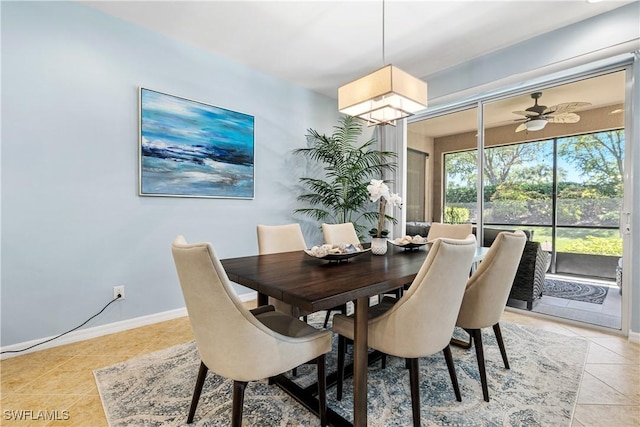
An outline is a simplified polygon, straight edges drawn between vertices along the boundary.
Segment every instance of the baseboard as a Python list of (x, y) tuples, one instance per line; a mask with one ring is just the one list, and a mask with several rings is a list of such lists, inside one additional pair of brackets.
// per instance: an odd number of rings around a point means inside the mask
[[(111, 323), (75, 331), (54, 340), (25, 351), (10, 353), (5, 353), (0, 355), (0, 360), (43, 350), (90, 339), (160, 322), (182, 317), (187, 315), (186, 308), (181, 308), (153, 314)], [(47, 340), (53, 338), (53, 336), (20, 343), (14, 344), (0, 348), (0, 352), (11, 351), (18, 351), (22, 349)], [(256, 299), (256, 292), (250, 292), (239, 295), (240, 300), (244, 302), (250, 301)]]
[(640, 344), (640, 333), (638, 332), (629, 331), (628, 337), (628, 341), (632, 343), (639, 344)]

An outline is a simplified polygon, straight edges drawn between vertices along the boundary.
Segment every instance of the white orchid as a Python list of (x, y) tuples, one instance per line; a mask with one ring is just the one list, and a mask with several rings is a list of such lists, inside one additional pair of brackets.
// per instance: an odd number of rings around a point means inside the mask
[(367, 187), (367, 190), (369, 194), (371, 201), (374, 202), (378, 201), (382, 197), (388, 200), (389, 196), (389, 189), (387, 185), (381, 180), (372, 179)]
[(392, 204), (394, 206), (401, 206), (402, 204), (402, 200), (398, 193), (392, 193), (388, 199), (388, 202)]
[(370, 231), (370, 234), (375, 237), (382, 237), (388, 235), (388, 231), (383, 229), (386, 213), (386, 204), (389, 203), (393, 206), (402, 206), (402, 200), (398, 193), (391, 194), (387, 185), (381, 180), (372, 179), (367, 187), (370, 199), (373, 203), (379, 201), (378, 226)]

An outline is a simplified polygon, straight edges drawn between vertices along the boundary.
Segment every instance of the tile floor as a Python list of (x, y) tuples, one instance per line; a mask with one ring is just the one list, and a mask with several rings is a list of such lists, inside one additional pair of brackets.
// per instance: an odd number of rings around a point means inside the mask
[[(143, 354), (191, 340), (193, 337), (187, 317), (176, 319), (77, 343), (70, 344), (0, 361), (1, 394), (0, 405), (0, 426), (72, 426), (91, 427), (108, 426), (105, 417), (92, 372), (97, 369)], [(629, 343), (626, 338), (582, 327), (574, 326), (513, 311), (505, 311), (504, 320), (567, 335), (585, 337), (591, 343), (575, 412), (571, 426), (608, 426), (613, 427), (640, 426), (640, 345)], [(13, 417), (21, 414), (29, 420), (18, 420)], [(36, 419), (40, 416), (58, 418), (53, 420)]]

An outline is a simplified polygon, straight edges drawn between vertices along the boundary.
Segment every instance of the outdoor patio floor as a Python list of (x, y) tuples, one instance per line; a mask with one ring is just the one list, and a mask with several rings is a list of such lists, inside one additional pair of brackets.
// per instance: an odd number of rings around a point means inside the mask
[[(547, 274), (547, 278), (562, 279), (609, 287), (609, 290), (603, 304), (597, 304), (554, 297), (544, 295), (534, 303), (532, 312), (543, 314), (566, 319), (585, 323), (620, 330), (621, 328), (621, 297), (618, 287), (614, 281), (607, 281), (594, 279), (578, 278), (574, 276), (554, 275)], [(508, 304), (511, 307), (526, 310), (526, 303), (516, 300), (509, 299)]]

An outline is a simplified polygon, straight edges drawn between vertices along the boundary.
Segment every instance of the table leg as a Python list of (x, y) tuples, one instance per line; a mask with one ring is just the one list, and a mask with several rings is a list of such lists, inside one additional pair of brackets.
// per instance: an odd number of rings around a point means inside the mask
[(363, 427), (367, 426), (367, 410), (368, 406), (367, 397), (367, 380), (368, 358), (368, 321), (369, 297), (362, 297), (355, 300), (354, 352), (354, 427)]

